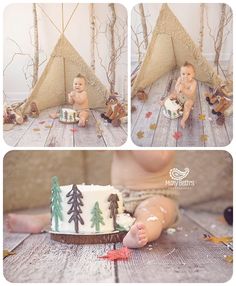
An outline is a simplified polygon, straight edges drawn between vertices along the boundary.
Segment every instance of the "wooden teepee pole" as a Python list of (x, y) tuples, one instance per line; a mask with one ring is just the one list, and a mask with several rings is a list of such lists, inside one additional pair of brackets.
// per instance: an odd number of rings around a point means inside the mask
[[(63, 67), (64, 83), (64, 88), (65, 102), (65, 104), (67, 100), (66, 87), (66, 63), (64, 55), (63, 57)], [(62, 29), (62, 36), (64, 39), (64, 8), (63, 3), (61, 4), (62, 14), (61, 12), (62, 17), (61, 21)]]

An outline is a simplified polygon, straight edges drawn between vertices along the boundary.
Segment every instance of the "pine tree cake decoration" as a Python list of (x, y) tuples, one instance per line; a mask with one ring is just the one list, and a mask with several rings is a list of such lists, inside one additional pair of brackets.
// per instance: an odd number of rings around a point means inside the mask
[(108, 198), (108, 202), (110, 202), (109, 208), (110, 210), (110, 218), (113, 218), (113, 225), (115, 231), (116, 228), (116, 216), (118, 213), (118, 204), (119, 198), (117, 194), (111, 194)]
[(105, 225), (102, 215), (102, 212), (100, 208), (99, 209), (99, 204), (96, 200), (96, 202), (91, 212), (92, 216), (91, 221), (92, 222), (91, 227), (92, 229), (95, 225), (96, 232), (100, 232), (100, 224)]
[(65, 196), (70, 198), (67, 203), (72, 205), (68, 212), (67, 213), (68, 215), (72, 214), (68, 222), (71, 223), (73, 220), (74, 222), (75, 228), (75, 232), (78, 233), (79, 231), (79, 223), (83, 225), (84, 225), (84, 221), (80, 214), (82, 213), (81, 206), (83, 206), (84, 205), (82, 201), (83, 196), (80, 190), (78, 189), (76, 184), (73, 184), (71, 191)]
[(62, 221), (63, 219), (61, 201), (62, 203), (61, 194), (61, 190), (59, 184), (58, 179), (55, 175), (51, 180), (51, 194), (52, 192), (51, 206), (52, 218), (54, 218), (55, 228), (54, 226), (55, 231), (59, 231), (58, 226), (59, 228), (59, 220)]

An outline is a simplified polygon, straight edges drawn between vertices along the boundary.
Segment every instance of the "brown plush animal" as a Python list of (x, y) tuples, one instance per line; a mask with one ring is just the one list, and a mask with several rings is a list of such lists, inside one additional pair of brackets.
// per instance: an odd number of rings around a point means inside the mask
[(214, 89), (213, 89), (209, 92), (207, 92), (205, 93), (206, 99), (209, 103), (211, 105), (216, 104), (214, 103), (219, 102), (221, 97), (229, 97), (233, 95), (232, 90), (233, 86), (232, 85), (232, 81), (226, 81), (219, 86)]
[(23, 117), (21, 113), (21, 112), (18, 111), (13, 109), (11, 106), (5, 106), (4, 110), (3, 119), (4, 124), (23, 124), (23, 122), (27, 120), (27, 117)]
[(228, 109), (231, 106), (232, 102), (231, 100), (225, 97), (221, 97), (218, 104), (213, 108), (215, 109), (212, 109), (212, 113), (215, 114), (219, 115), (218, 116), (224, 113), (224, 111)]
[(206, 98), (206, 99), (210, 105), (212, 105), (216, 103), (218, 100), (219, 102), (220, 96), (216, 95), (215, 94), (206, 92), (205, 94)]
[(107, 108), (106, 112), (102, 113), (101, 116), (103, 118), (109, 122), (110, 123), (116, 118), (117, 118), (119, 108), (119, 104), (117, 99), (116, 96), (112, 95), (114, 96), (110, 96), (106, 102)]
[(145, 89), (139, 89), (136, 94), (136, 95), (140, 101), (144, 101), (144, 102), (148, 99), (148, 95), (147, 94), (144, 90)]
[(30, 107), (30, 116), (34, 118), (35, 118), (39, 116), (39, 111), (37, 106), (35, 102), (31, 102)]

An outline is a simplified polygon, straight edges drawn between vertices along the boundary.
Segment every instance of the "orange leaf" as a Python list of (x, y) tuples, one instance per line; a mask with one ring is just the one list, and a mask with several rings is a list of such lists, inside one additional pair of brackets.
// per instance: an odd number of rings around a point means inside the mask
[(126, 247), (122, 247), (121, 249), (113, 250), (108, 251), (106, 255), (102, 256), (98, 256), (98, 258), (106, 258), (113, 261), (115, 260), (124, 259), (128, 259), (130, 257), (131, 253), (131, 251)]
[(155, 130), (157, 128), (157, 124), (153, 123), (154, 124), (150, 124), (149, 128), (151, 129), (149, 130)]
[(231, 237), (225, 236), (227, 237), (218, 237), (206, 235), (204, 235), (204, 239), (211, 242), (216, 243), (222, 243), (220, 242), (227, 244), (233, 241), (233, 238)]
[(137, 132), (136, 134), (139, 140), (140, 139), (144, 137), (144, 132), (142, 131)]
[(3, 258), (4, 258), (11, 255), (15, 255), (17, 253), (7, 250), (8, 249), (4, 249), (3, 252)]
[(32, 130), (36, 132), (41, 130), (39, 129), (41, 128), (33, 128)]

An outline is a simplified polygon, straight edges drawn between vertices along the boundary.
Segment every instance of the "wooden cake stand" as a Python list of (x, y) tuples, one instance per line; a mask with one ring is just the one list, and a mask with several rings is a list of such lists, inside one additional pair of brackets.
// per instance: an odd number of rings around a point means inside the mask
[(121, 231), (117, 232), (100, 234), (95, 234), (91, 235), (87, 234), (67, 234), (52, 232), (50, 232), (51, 236), (51, 239), (62, 243), (73, 244), (96, 244), (113, 243), (122, 242), (122, 241), (125, 236), (127, 232), (125, 231)]

